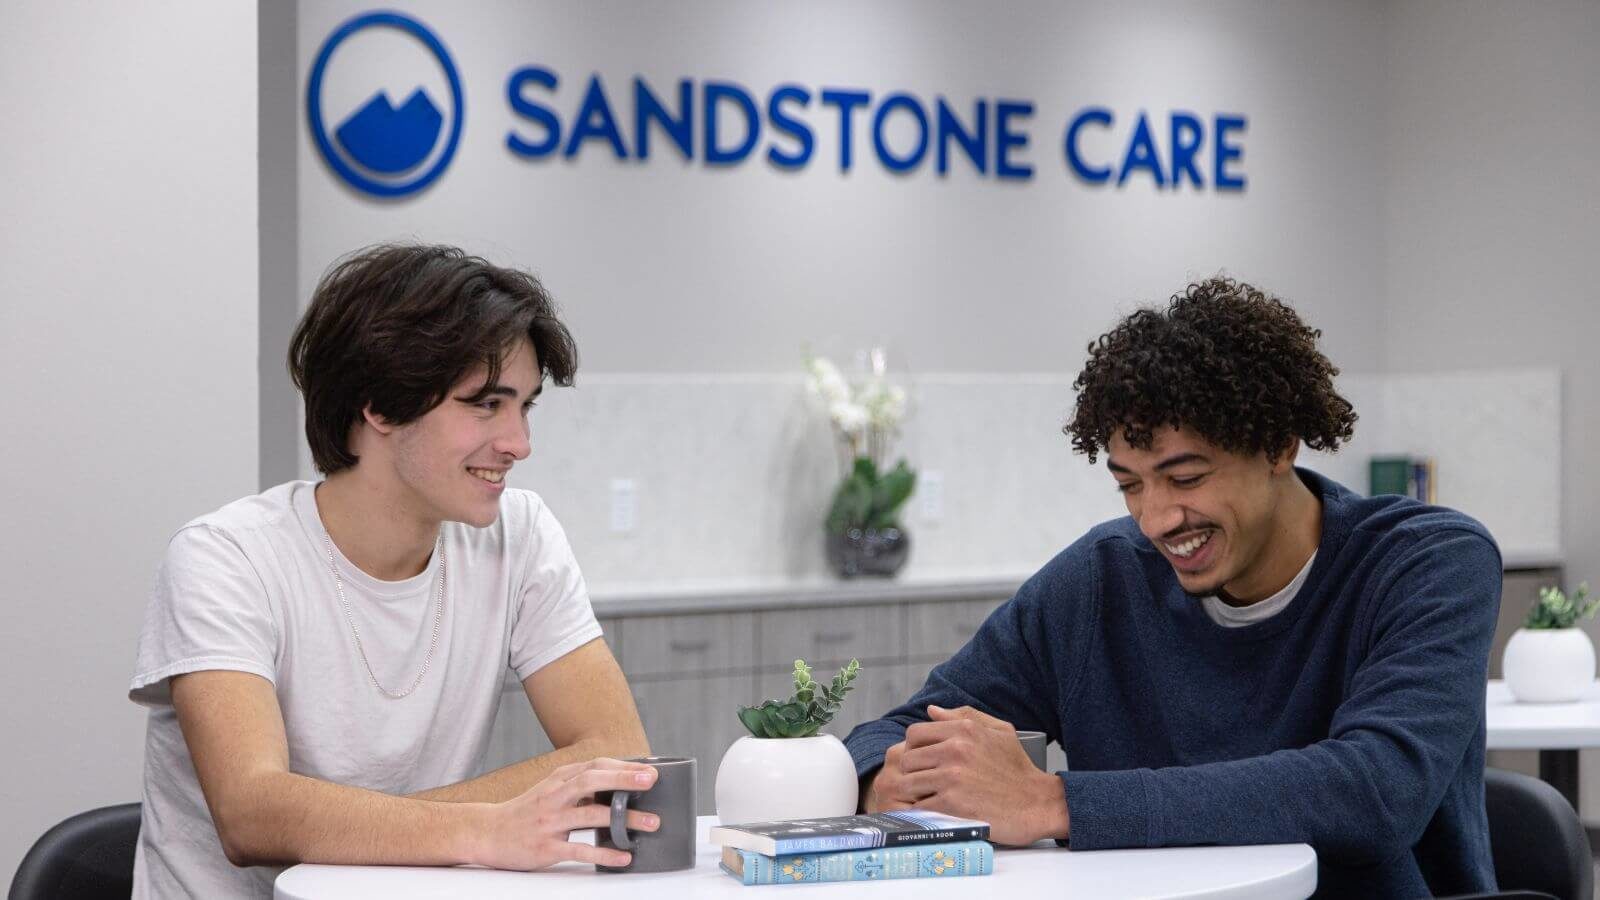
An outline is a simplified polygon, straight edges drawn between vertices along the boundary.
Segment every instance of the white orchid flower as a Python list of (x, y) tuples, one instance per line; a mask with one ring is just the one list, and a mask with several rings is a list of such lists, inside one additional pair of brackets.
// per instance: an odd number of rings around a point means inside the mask
[(903, 388), (875, 379), (863, 388), (858, 398), (860, 403), (866, 408), (870, 422), (874, 427), (891, 430), (897, 428), (904, 417), (906, 405), (906, 396)]
[(850, 388), (837, 366), (825, 357), (812, 357), (807, 360), (808, 375), (808, 392), (815, 398), (831, 408), (837, 404), (850, 402)]
[(869, 415), (867, 409), (861, 405), (847, 400), (831, 403), (829, 409), (829, 414), (834, 426), (846, 435), (852, 438), (860, 434), (869, 422)]

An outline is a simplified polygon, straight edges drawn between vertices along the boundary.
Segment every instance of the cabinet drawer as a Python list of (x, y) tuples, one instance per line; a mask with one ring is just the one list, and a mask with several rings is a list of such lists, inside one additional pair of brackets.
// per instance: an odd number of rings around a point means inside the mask
[(856, 659), (898, 659), (904, 656), (904, 606), (895, 604), (852, 607), (823, 607), (764, 612), (759, 615), (760, 661), (764, 669), (790, 671), (795, 659), (803, 659), (814, 667)]
[(712, 613), (687, 615), (628, 617), (621, 622), (622, 642), (621, 666), (628, 677), (750, 670), (755, 666), (755, 613)]
[(917, 603), (908, 605), (908, 655), (912, 657), (928, 657), (947, 658), (969, 641), (990, 613), (1004, 601), (1003, 597), (990, 600)]

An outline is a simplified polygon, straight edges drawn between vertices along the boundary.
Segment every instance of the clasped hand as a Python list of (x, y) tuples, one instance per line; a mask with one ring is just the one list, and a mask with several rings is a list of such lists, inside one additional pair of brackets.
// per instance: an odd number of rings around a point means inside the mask
[(930, 705), (927, 709), (931, 721), (909, 726), (905, 740), (889, 748), (883, 765), (869, 786), (865, 806), (868, 813), (915, 807), (990, 822), (990, 841), (1011, 845), (1026, 845), (1047, 837), (1066, 837), (1069, 822), (1062, 782), (1057, 776), (1036, 769), (1019, 742), (1012, 725), (967, 706), (952, 710)]

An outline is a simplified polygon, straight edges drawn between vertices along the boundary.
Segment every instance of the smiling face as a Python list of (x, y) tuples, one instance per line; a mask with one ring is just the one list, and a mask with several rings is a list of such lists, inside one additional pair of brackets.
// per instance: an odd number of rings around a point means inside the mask
[(1307, 491), (1293, 471), (1293, 450), (1272, 461), (1264, 454), (1244, 456), (1221, 449), (1188, 429), (1158, 429), (1148, 450), (1132, 447), (1118, 431), (1109, 440), (1107, 465), (1123, 494), (1128, 511), (1145, 535), (1171, 564), (1182, 588), (1194, 597), (1224, 593), (1239, 602), (1252, 602), (1268, 597), (1288, 583), (1310, 555), (1302, 535), (1304, 517), (1296, 514), (1298, 493)]
[(456, 521), (483, 528), (496, 522), (505, 478), (513, 464), (531, 454), (528, 415), (541, 389), (541, 372), (532, 343), (524, 336), (504, 360), (496, 384), (485, 385), (487, 372), (481, 366), (453, 385), (443, 401), (415, 421), (394, 428), (391, 436), (393, 472), (406, 499), (405, 505), (420, 518), (436, 521)]

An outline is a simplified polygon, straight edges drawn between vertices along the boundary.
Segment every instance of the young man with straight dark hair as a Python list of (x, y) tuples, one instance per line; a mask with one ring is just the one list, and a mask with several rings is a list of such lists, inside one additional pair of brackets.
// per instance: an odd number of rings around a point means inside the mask
[[(1294, 464), (1301, 445), (1331, 451), (1350, 437), (1357, 416), (1333, 386), (1336, 370), (1315, 345), (1319, 334), (1280, 301), (1246, 284), (1217, 278), (1191, 286), (1164, 310), (1140, 309), (1090, 345), (1068, 434), (1092, 463), (1101, 452), (1130, 515), (1093, 528), (1038, 572), (905, 704), (848, 736), (868, 811), (915, 807), (989, 820), (995, 841), (1021, 845), (1051, 836), (1077, 849), (1308, 842), (1319, 856), (1319, 896), (1408, 897), (1493, 890), (1483, 785), (1486, 667), (1503, 578), (1499, 551), (1484, 527), (1460, 513), (1394, 496), (1366, 498)], [(1033, 769), (1013, 730), (1043, 730), (1065, 750), (1069, 770), (1051, 774)]]
[[(597, 790), (647, 787), (655, 770), (610, 758), (646, 755), (649, 749), (629, 689), (602, 636), (564, 531), (535, 493), (506, 486), (507, 474), (531, 452), (528, 417), (545, 380), (570, 386), (577, 364), (576, 346), (536, 278), (439, 246), (386, 245), (353, 254), (324, 275), (292, 339), (289, 369), (304, 397), (307, 438), (322, 481), (293, 481), (230, 504), (185, 526), (171, 539), (150, 600), (129, 697), (150, 709), (134, 897), (270, 897), (278, 866), (291, 863), (475, 865), (534, 870), (565, 859), (624, 865), (629, 854), (568, 842), (569, 832), (604, 823), (609, 811), (591, 803)], [(514, 671), (556, 751), (480, 775), (507, 669)], [(653, 831), (655, 818), (634, 812), (630, 826)]]

